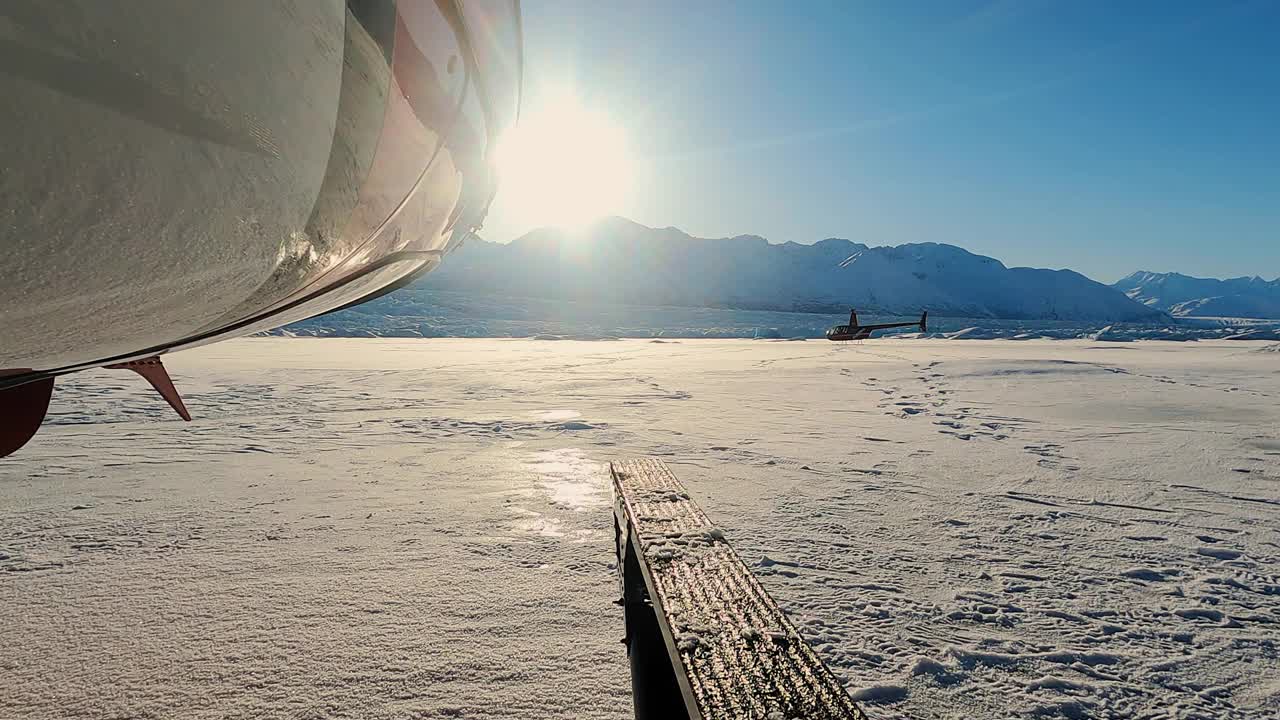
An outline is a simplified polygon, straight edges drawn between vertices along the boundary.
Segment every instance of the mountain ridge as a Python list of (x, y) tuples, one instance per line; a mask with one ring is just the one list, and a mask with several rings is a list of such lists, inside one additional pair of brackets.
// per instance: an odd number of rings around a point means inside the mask
[(579, 231), (539, 227), (505, 245), (471, 240), (423, 281), (443, 289), (492, 291), (509, 295), (638, 304), (813, 312), (844, 312), (850, 307), (887, 314), (918, 314), (922, 308), (937, 316), (1013, 319), (1157, 321), (1168, 316), (1074, 271), (1005, 266), (1001, 261), (950, 244), (930, 242), (875, 247), (842, 238), (825, 238), (809, 245), (792, 242), (772, 243), (760, 236), (744, 234), (729, 238), (698, 238), (673, 227), (651, 228), (623, 218), (607, 218)]
[(1268, 281), (1258, 275), (1223, 279), (1197, 277), (1175, 272), (1161, 273), (1139, 270), (1111, 285), (1135, 301), (1178, 317), (1205, 317), (1280, 318), (1280, 278)]

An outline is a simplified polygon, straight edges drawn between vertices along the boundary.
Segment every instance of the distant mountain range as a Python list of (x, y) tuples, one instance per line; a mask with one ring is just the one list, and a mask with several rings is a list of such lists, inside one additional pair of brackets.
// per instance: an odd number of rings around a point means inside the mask
[(1158, 321), (1168, 317), (1161, 309), (1135, 302), (1116, 289), (1069, 270), (1009, 268), (997, 260), (946, 244), (926, 243), (873, 247), (834, 237), (809, 245), (793, 243), (773, 244), (758, 236), (711, 239), (695, 238), (675, 228), (653, 229), (621, 218), (609, 218), (577, 232), (543, 227), (505, 245), (471, 240), (422, 281), (446, 290), (484, 291), (516, 296), (637, 304), (812, 312), (846, 312), (851, 306), (868, 313), (914, 315), (925, 309), (937, 316), (1025, 320)]
[(1112, 285), (1132, 299), (1149, 307), (1167, 312), (1174, 316), (1201, 317), (1280, 318), (1280, 278), (1268, 281), (1258, 277), (1243, 277), (1224, 280), (1192, 277), (1176, 273), (1160, 273), (1138, 271)]

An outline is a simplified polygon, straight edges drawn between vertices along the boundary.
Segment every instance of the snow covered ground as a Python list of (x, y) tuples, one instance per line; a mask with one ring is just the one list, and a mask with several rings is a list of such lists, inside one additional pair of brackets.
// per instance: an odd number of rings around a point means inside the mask
[(1280, 714), (1280, 369), (1262, 342), (1136, 343), (880, 340), (859, 344), (736, 340), (624, 341), (268, 339), (238, 341), (171, 356), (167, 362), (197, 421), (184, 425), (132, 374), (97, 370), (59, 383), (49, 424), (30, 446), (0, 464), (0, 717), (157, 718), (627, 718), (631, 703), (613, 573), (608, 488), (600, 464), (614, 457), (660, 456), (670, 464), (818, 650), (875, 717), (1264, 718)]

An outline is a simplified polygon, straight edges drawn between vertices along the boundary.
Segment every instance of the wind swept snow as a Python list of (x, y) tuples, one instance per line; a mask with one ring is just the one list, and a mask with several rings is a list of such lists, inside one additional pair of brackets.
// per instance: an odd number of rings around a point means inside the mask
[(383, 718), (629, 718), (632, 708), (612, 555), (613, 529), (604, 461), (654, 455), (668, 463), (827, 663), (875, 717), (1270, 718), (1280, 713), (1280, 379), (1266, 342), (1159, 342), (882, 340), (859, 345), (742, 341), (326, 340), (270, 338), (230, 342), (166, 358), (196, 422), (182, 424), (136, 377), (101, 370), (60, 380), (46, 428), (27, 448), (0, 464), (0, 598), (9, 621), (0, 625), (0, 717)]

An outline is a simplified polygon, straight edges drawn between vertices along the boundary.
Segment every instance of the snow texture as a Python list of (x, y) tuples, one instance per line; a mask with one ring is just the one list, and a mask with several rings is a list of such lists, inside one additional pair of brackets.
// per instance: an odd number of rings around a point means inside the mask
[(857, 345), (744, 341), (294, 340), (237, 340), (166, 358), (196, 420), (182, 424), (134, 375), (100, 370), (60, 380), (48, 425), (32, 444), (0, 465), (0, 598), (10, 622), (0, 624), (0, 717), (379, 718), (629, 718), (631, 705), (613, 560), (606, 460), (649, 455), (664, 458), (841, 681), (878, 717), (1273, 718), (1280, 712), (1280, 376), (1265, 343), (1209, 341), (1199, 343), (886, 340)]

